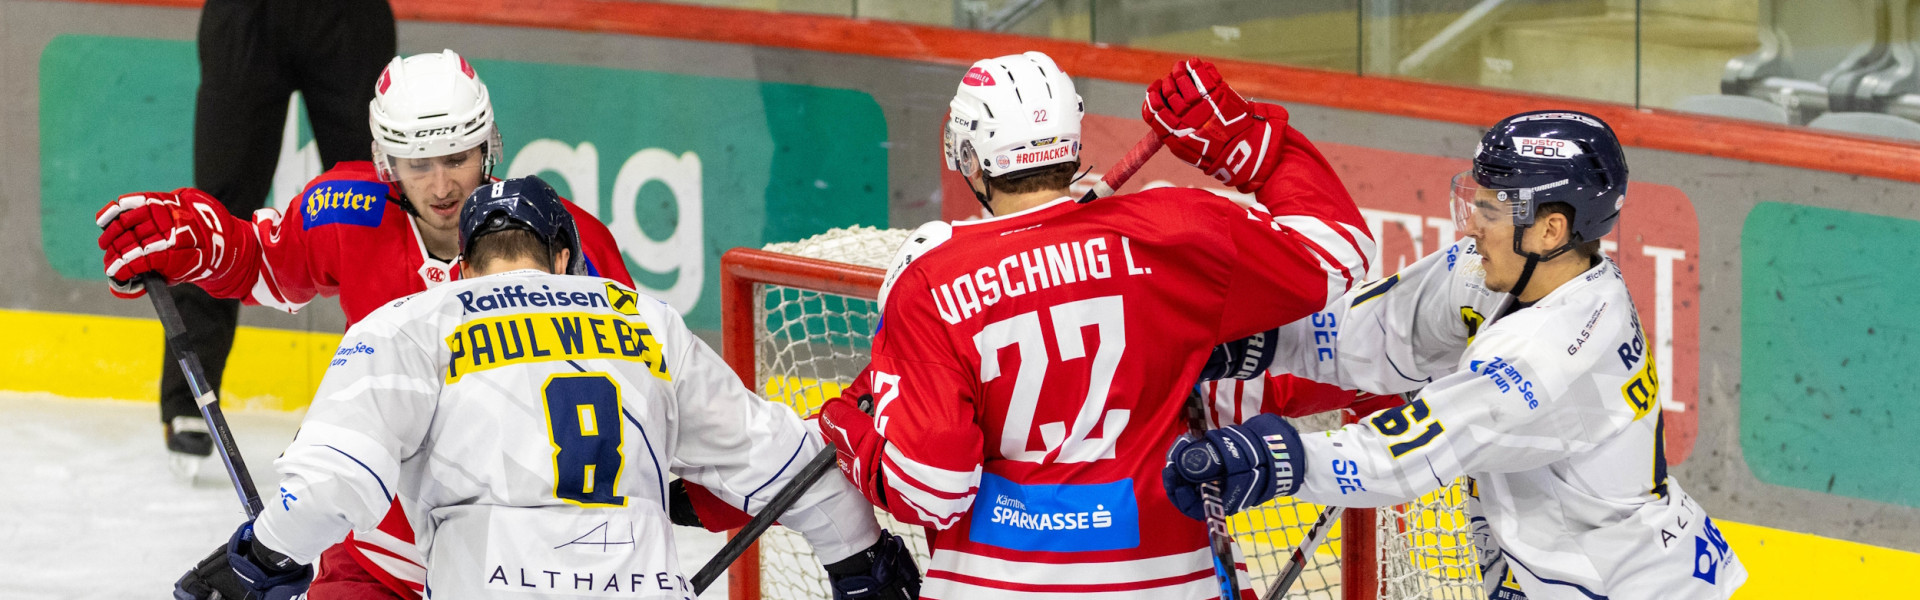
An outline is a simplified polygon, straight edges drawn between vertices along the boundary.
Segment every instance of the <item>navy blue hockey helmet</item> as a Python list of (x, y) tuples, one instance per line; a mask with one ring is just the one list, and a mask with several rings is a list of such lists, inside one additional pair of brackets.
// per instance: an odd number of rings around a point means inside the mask
[(586, 274), (585, 261), (576, 224), (571, 214), (553, 188), (537, 176), (527, 176), (487, 184), (475, 189), (469, 196), (462, 210), (460, 220), (460, 245), (463, 256), (469, 252), (474, 240), (486, 234), (511, 229), (517, 229), (531, 232), (551, 249), (567, 248), (571, 257), (566, 273), (577, 275)]
[[(1475, 211), (1480, 225), (1504, 223), (1520, 228), (1532, 226), (1540, 205), (1563, 202), (1572, 208), (1569, 243), (1536, 258), (1547, 261), (1579, 244), (1599, 239), (1613, 229), (1623, 204), (1628, 172), (1620, 145), (1612, 130), (1596, 116), (1571, 111), (1534, 111), (1511, 116), (1494, 125), (1483, 137), (1476, 152), (1472, 170), (1454, 177), (1453, 214), (1464, 232)], [(1515, 235), (1515, 252), (1526, 255), (1519, 247), (1519, 236)], [(1496, 208), (1496, 214), (1485, 214), (1487, 208)]]

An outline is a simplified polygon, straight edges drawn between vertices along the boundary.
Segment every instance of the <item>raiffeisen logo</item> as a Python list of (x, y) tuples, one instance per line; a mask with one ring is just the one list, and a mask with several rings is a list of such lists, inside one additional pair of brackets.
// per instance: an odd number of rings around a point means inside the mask
[(456, 295), (461, 301), (464, 314), (473, 314), (507, 308), (530, 307), (562, 307), (571, 306), (601, 308), (609, 307), (606, 295), (587, 291), (552, 291), (550, 286), (542, 285), (540, 290), (529, 292), (523, 284), (492, 288), (491, 293), (462, 292)]

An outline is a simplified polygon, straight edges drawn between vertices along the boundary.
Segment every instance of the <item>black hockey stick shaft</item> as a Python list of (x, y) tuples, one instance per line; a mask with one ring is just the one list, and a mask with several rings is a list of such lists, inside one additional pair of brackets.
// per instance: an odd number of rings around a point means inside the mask
[(1308, 557), (1312, 555), (1324, 539), (1331, 526), (1344, 510), (1336, 506), (1328, 506), (1323, 508), (1314, 525), (1310, 528), (1301, 542), (1295, 549), (1280, 576), (1270, 588), (1265, 598), (1272, 600), (1283, 598), (1290, 590), (1293, 584), (1303, 573)]
[(253, 519), (261, 512), (263, 505), (222, 411), (215, 390), (211, 389), (197, 356), (187, 345), (186, 327), (164, 277), (154, 273), (141, 275), (147, 293), (163, 326), (166, 338), (174, 348), (179, 367), (184, 375), (201, 413), (206, 421), (222, 461), (235, 488), (248, 518)]
[(816, 456), (737, 533), (693, 576), (692, 583), (696, 595), (700, 594), (728, 568), (755, 541), (809, 489), (826, 473), (835, 469), (835, 449), (829, 446)]
[[(1223, 600), (1238, 599), (1240, 590), (1237, 564), (1233, 554), (1233, 539), (1228, 525), (1224, 502), (1221, 494), (1222, 482), (1217, 480), (1200, 484), (1199, 488), (1208, 529), (1210, 545), (1216, 564), (1216, 574), (1221, 586), (1221, 596)], [(1200, 386), (1195, 385), (1189, 394), (1186, 412), (1189, 433), (1197, 442), (1205, 443), (1207, 427), (1205, 417), (1206, 398), (1202, 395)], [(1206, 451), (1196, 447), (1187, 451)]]

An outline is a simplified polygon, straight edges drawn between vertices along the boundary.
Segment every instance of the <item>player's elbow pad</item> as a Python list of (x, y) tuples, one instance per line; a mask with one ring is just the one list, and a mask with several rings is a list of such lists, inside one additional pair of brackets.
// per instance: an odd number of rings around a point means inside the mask
[(1226, 379), (1247, 380), (1254, 379), (1266, 373), (1274, 359), (1279, 333), (1278, 328), (1216, 346), (1199, 376), (1201, 381), (1214, 381)]

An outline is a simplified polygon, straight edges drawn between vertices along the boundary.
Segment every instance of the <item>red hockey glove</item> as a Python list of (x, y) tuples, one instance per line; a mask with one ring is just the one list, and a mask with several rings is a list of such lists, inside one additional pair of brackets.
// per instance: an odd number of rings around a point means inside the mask
[[(1191, 163), (1212, 177), (1244, 193), (1252, 193), (1262, 187), (1278, 166), (1286, 140), (1288, 114), (1285, 108), (1268, 103), (1250, 103), (1246, 117), (1230, 125), (1211, 123), (1185, 139), (1203, 141), (1207, 151)], [(1192, 149), (1193, 144), (1169, 144), (1178, 157), (1182, 145)]]
[[(1165, 77), (1149, 85), (1142, 108), (1143, 120), (1171, 146), (1176, 138), (1187, 136), (1213, 121), (1234, 122), (1247, 112), (1247, 102), (1228, 86), (1211, 63), (1196, 58), (1182, 61)], [(1182, 154), (1181, 158), (1191, 164), (1195, 161)]]
[(860, 394), (857, 401), (849, 395), (843, 394), (825, 403), (816, 417), (821, 432), (836, 453), (836, 462), (843, 474), (876, 506), (885, 506), (885, 494), (880, 485), (881, 462), (884, 440), (877, 432), (873, 418), (869, 414), (873, 401), (871, 394)]
[(1287, 129), (1288, 113), (1282, 106), (1247, 102), (1229, 87), (1210, 63), (1190, 58), (1176, 66), (1172, 73), (1150, 85), (1142, 109), (1143, 118), (1163, 139), (1167, 147), (1175, 156), (1239, 191), (1250, 193), (1262, 186), (1278, 164)]
[[(146, 293), (139, 276), (148, 272), (160, 273), (170, 284), (199, 281), (204, 289), (211, 283), (232, 283), (218, 281), (235, 270), (241, 261), (259, 251), (249, 222), (231, 216), (220, 202), (197, 189), (183, 188), (174, 192), (145, 192), (124, 195), (102, 208), (96, 215), (96, 224), (103, 229), (97, 244), (105, 251), (104, 268), (114, 294), (123, 298), (136, 298)], [(207, 289), (217, 297), (227, 297), (238, 290)]]

